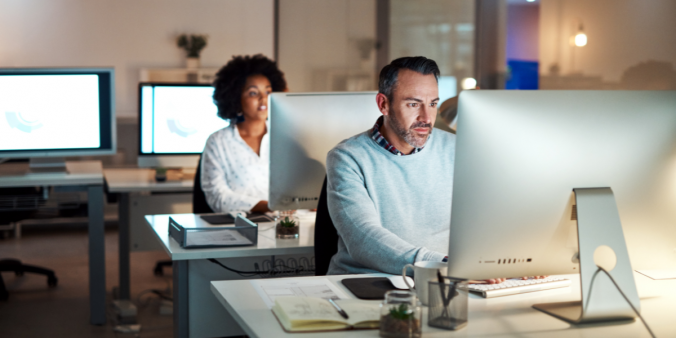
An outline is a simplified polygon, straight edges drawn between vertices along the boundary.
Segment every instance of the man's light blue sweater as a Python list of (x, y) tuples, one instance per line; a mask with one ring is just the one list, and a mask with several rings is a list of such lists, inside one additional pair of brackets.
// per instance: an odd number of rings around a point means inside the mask
[(400, 274), (405, 264), (421, 261), (442, 261), (448, 252), (455, 146), (455, 135), (435, 128), (424, 148), (419, 153), (403, 156), (394, 155), (377, 144), (370, 136), (370, 132), (364, 132), (342, 142), (329, 152), (327, 159), (327, 193), (329, 213), (339, 234), (338, 251), (331, 260), (328, 274), (341, 274), (382, 272)]

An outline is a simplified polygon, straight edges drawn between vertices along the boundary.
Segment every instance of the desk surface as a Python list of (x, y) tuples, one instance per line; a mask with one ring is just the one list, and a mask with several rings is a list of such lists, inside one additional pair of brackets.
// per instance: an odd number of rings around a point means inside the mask
[(165, 191), (178, 192), (183, 191), (192, 192), (193, 188), (194, 177), (190, 177), (186, 179), (172, 179), (162, 182), (155, 181), (155, 170), (147, 168), (120, 168), (116, 169), (107, 169), (103, 172), (110, 192), (115, 193), (144, 192), (161, 192)]
[[(468, 336), (499, 337), (649, 337), (648, 332), (640, 321), (605, 324), (591, 324), (574, 326), (532, 308), (532, 304), (576, 300), (580, 300), (579, 275), (567, 275), (573, 282), (571, 286), (566, 288), (542, 291), (532, 293), (487, 299), (474, 295), (470, 295), (469, 304), (469, 320), (466, 328), (456, 331), (447, 331), (427, 326), (427, 311), (424, 307), (423, 322), (423, 337), (464, 337)], [(285, 333), (263, 301), (247, 279), (233, 281), (211, 281), (211, 289), (221, 303), (250, 337), (271, 337), (296, 336), (304, 338), (327, 337), (378, 337), (378, 330), (348, 331), (291, 334)], [(652, 280), (636, 272), (635, 277), (641, 301), (642, 314), (657, 337), (676, 337), (675, 315), (676, 311), (676, 280)], [(328, 276), (328, 278), (347, 293), (352, 294), (338, 281), (349, 276)], [(364, 278), (375, 275), (358, 275)], [(299, 277), (307, 279), (323, 277)]]
[(170, 256), (172, 260), (183, 260), (217, 258), (250, 257), (258, 256), (281, 255), (303, 254), (314, 253), (314, 229), (315, 213), (308, 213), (300, 217), (300, 233), (298, 239), (276, 239), (274, 226), (273, 222), (259, 223), (258, 242), (256, 246), (247, 246), (224, 248), (186, 249), (182, 248), (178, 243), (169, 237), (168, 232), (169, 215), (149, 215), (145, 216), (146, 221), (162, 244), (163, 247)]
[(100, 161), (67, 161), (66, 166), (68, 173), (45, 173), (27, 174), (29, 163), (10, 163), (0, 164), (0, 187), (46, 186), (83, 185), (96, 185), (103, 184), (103, 173), (102, 166)]

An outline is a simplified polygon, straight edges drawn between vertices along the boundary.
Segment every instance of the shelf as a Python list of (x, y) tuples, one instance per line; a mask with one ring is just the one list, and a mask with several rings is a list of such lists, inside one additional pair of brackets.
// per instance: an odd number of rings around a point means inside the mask
[(215, 76), (219, 69), (217, 68), (200, 68), (196, 69), (176, 68), (169, 68), (165, 69), (141, 69), (140, 74), (140, 82), (155, 82), (178, 83), (213, 83)]

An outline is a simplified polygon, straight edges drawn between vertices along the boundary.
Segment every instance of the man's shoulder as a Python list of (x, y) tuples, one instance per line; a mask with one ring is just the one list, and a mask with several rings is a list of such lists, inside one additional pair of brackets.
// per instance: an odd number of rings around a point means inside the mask
[(369, 146), (369, 142), (372, 141), (369, 135), (369, 131), (365, 131), (342, 141), (338, 144), (329, 152), (329, 156), (335, 156), (339, 154), (352, 154), (359, 153), (363, 151), (366, 151)]
[(455, 148), (456, 140), (456, 135), (452, 133), (439, 129), (435, 128), (433, 132), (432, 143), (433, 143), (433, 147), (445, 149), (449, 147)]

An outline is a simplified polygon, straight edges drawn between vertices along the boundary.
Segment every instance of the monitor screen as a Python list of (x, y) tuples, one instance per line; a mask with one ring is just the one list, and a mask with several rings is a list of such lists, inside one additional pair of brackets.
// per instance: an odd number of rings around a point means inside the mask
[(0, 157), (38, 157), (109, 154), (115, 151), (114, 141), (113, 86), (113, 69), (0, 69), (0, 136)]
[[(676, 267), (676, 91), (464, 91), (460, 94), (458, 129), (453, 184), (449, 186), (453, 191), (449, 246), (449, 275), (473, 279), (578, 273), (578, 220), (581, 214), (572, 195), (574, 189), (609, 187), (613, 193), (632, 267), (636, 269), (662, 269)], [(600, 227), (607, 219), (597, 225), (597, 232), (610, 246), (610, 234)]]
[(270, 176), (269, 207), (273, 210), (308, 209), (317, 208), (318, 200), (326, 173), (326, 158), (329, 151), (342, 141), (372, 128), (378, 118), (382, 116), (375, 99), (377, 92), (332, 92), (330, 93), (272, 93), (269, 98), (270, 150)]
[(229, 125), (228, 121), (223, 120), (217, 116), (217, 108), (212, 99), (214, 89), (211, 85), (199, 84), (177, 84), (141, 83), (139, 92), (140, 104), (139, 109), (140, 155), (192, 155), (202, 153), (207, 139), (212, 133)]

